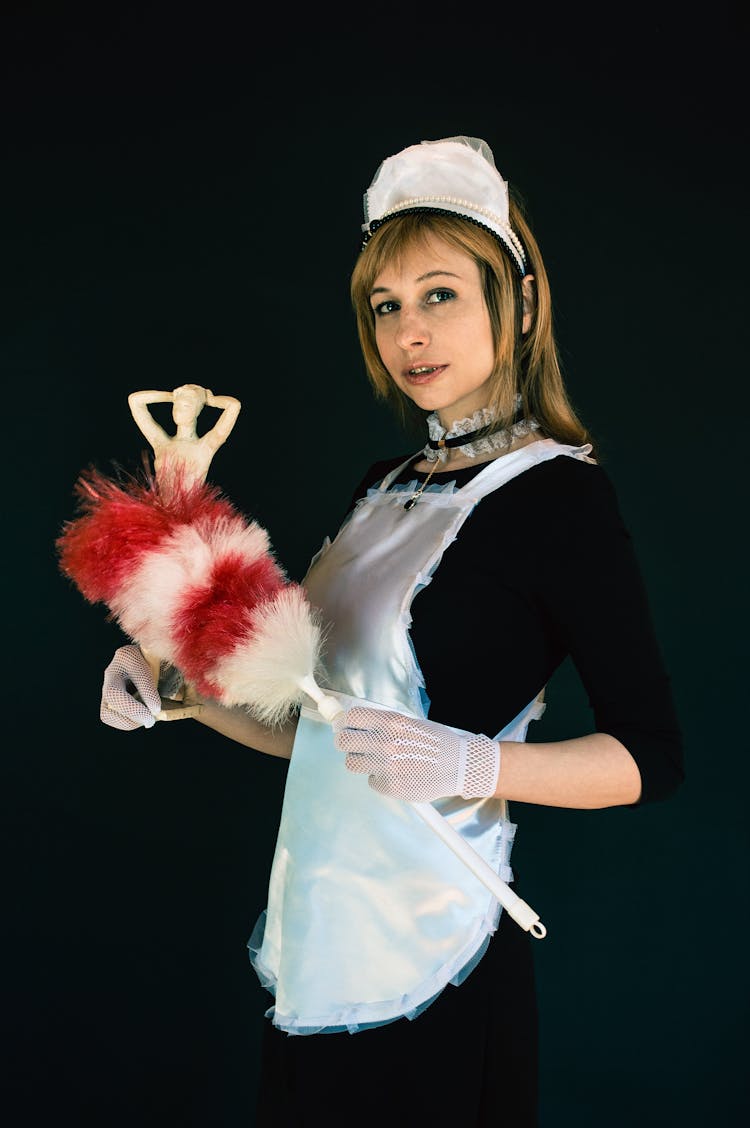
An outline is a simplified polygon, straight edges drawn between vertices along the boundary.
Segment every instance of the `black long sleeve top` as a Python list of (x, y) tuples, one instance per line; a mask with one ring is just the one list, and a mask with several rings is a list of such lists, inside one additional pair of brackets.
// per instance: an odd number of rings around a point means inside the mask
[[(563, 456), (533, 466), (484, 498), (462, 527), (456, 540), (447, 548), (430, 584), (413, 597), (411, 638), (425, 681), (432, 720), (494, 736), (537, 695), (566, 657), (570, 656), (586, 690), (593, 715), (593, 730), (612, 735), (626, 747), (637, 763), (643, 784), (640, 803), (667, 798), (683, 781), (682, 735), (640, 568), (610, 478), (600, 466)], [(404, 458), (373, 464), (352, 496), (353, 504)], [(481, 467), (434, 473), (430, 483), (465, 485)], [(405, 483), (426, 478), (409, 466), (395, 481)]]

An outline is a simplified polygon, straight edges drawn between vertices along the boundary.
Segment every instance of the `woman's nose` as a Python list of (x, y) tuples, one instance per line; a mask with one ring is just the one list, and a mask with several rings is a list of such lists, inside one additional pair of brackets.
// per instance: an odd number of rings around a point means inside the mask
[(405, 350), (409, 350), (427, 344), (428, 334), (423, 315), (417, 310), (406, 310), (402, 308), (396, 337), (396, 341), (399, 347)]

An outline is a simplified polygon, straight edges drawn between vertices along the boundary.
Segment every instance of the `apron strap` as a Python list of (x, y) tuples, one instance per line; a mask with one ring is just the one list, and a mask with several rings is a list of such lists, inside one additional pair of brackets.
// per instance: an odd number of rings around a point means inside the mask
[(456, 490), (454, 496), (475, 503), (527, 469), (561, 455), (569, 456), (592, 463), (596, 460), (587, 457), (592, 449), (591, 443), (576, 447), (559, 443), (551, 438), (537, 441), (492, 461), (462, 488)]
[[(566, 455), (589, 462), (596, 461), (588, 457), (592, 447), (590, 443), (577, 447), (563, 444), (551, 439), (543, 439), (492, 460), (465, 486), (455, 491), (454, 497), (461, 497), (476, 502), (529, 467), (560, 455)], [(422, 451), (416, 451), (386, 475), (377, 489), (382, 493), (387, 492), (393, 482)]]
[(387, 474), (378, 488), (380, 492), (386, 492), (392, 483), (398, 476), (422, 451), (417, 451), (408, 457), (399, 465)]

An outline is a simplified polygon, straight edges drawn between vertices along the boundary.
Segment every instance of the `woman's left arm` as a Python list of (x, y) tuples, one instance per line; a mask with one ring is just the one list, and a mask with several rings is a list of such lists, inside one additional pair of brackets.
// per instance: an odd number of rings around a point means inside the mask
[(498, 793), (507, 798), (544, 805), (585, 808), (629, 805), (669, 796), (682, 781), (682, 752), (680, 726), (642, 572), (612, 484), (601, 468), (566, 463), (570, 488), (554, 497), (557, 516), (549, 515), (545, 559), (540, 570), (540, 597), (577, 670), (593, 713), (593, 732), (546, 744), (531, 742), (521, 745), (503, 741)]
[(544, 743), (500, 741), (500, 767), (495, 794), (508, 800), (534, 804), (583, 809), (593, 809), (638, 803), (641, 795), (641, 775), (633, 756), (621, 742), (609, 734), (599, 732), (567, 740)]
[(495, 796), (518, 802), (581, 809), (627, 806), (669, 795), (682, 780), (681, 739), (667, 675), (654, 631), (645, 586), (610, 483), (597, 469), (572, 467), (561, 479), (560, 495), (547, 498), (543, 538), (535, 541), (538, 569), (533, 585), (536, 597), (580, 675), (593, 712), (593, 732), (549, 743), (500, 741), (431, 721), (355, 707), (337, 722), (337, 746), (347, 754), (347, 769), (369, 775), (370, 784), (376, 791), (413, 801), (427, 801), (452, 794), (470, 798)]

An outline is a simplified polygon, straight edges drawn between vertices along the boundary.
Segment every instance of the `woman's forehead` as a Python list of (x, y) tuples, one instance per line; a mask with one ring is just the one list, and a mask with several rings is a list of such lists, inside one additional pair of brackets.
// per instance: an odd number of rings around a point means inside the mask
[(418, 279), (424, 275), (437, 272), (457, 273), (463, 276), (469, 273), (473, 276), (477, 269), (475, 261), (471, 255), (435, 234), (431, 233), (393, 248), (380, 262), (373, 281), (373, 285), (382, 284), (383, 279), (397, 276), (403, 279)]

